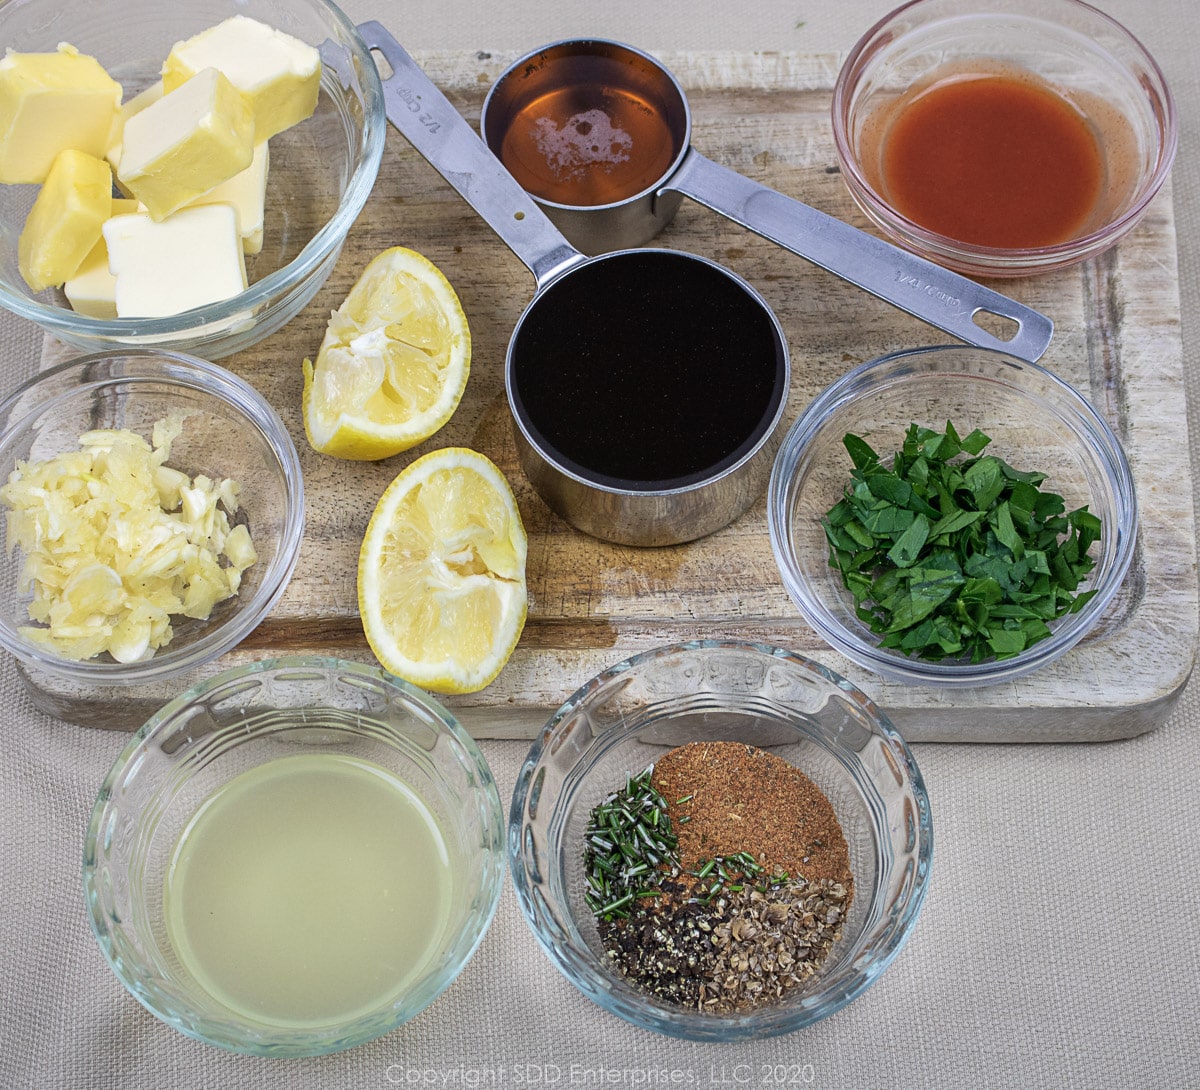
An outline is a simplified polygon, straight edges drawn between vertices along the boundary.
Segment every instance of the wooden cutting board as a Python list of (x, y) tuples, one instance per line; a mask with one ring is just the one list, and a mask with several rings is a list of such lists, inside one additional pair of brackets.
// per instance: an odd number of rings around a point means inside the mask
[[(389, 481), (413, 458), (439, 446), (468, 445), (496, 460), (512, 482), (529, 535), (530, 616), (519, 646), (498, 680), (481, 693), (445, 701), (478, 737), (533, 737), (553, 709), (590, 676), (629, 655), (667, 643), (698, 638), (757, 640), (793, 649), (845, 675), (883, 706), (910, 741), (1081, 741), (1130, 736), (1162, 723), (1190, 675), (1197, 646), (1197, 575), (1172, 202), (1168, 186), (1141, 225), (1118, 249), (1072, 270), (990, 285), (1053, 317), (1057, 334), (1042, 362), (1085, 392), (1115, 428), (1132, 463), (1141, 506), (1141, 534), (1131, 573), (1099, 626), (1068, 655), (1029, 678), (983, 689), (951, 692), (881, 681), (829, 649), (801, 619), (784, 591), (770, 549), (764, 500), (729, 527), (699, 542), (658, 550), (609, 545), (582, 535), (551, 514), (529, 487), (516, 461), (503, 385), (507, 338), (534, 291), (533, 277), (398, 133), (390, 129), (378, 181), (329, 281), (311, 305), (278, 334), (223, 363), (256, 386), (280, 412), (300, 451), (306, 481), (307, 529), (295, 575), (276, 610), (243, 645), (204, 672), (277, 653), (311, 651), (373, 662), (357, 620), (355, 574), (359, 543), (374, 504)], [(314, 454), (307, 446), (300, 417), (301, 359), (316, 352), (328, 317), (374, 253), (397, 244), (417, 248), (442, 268), (461, 296), (473, 333), (473, 367), (464, 400), (449, 426), (417, 449), (379, 464), (346, 463)], [(838, 174), (827, 113), (839, 59), (831, 54), (661, 54), (690, 98), (697, 150), (790, 196), (865, 228)], [(826, 385), (857, 363), (898, 349), (945, 342), (948, 337), (698, 206), (687, 202), (657, 243), (720, 260), (756, 286), (779, 316), (792, 349), (793, 377), (787, 424)], [(492, 82), (515, 55), (424, 53), (415, 58), (477, 129), (481, 101)], [(47, 364), (74, 354), (47, 341)], [(151, 703), (176, 693), (149, 693)]]

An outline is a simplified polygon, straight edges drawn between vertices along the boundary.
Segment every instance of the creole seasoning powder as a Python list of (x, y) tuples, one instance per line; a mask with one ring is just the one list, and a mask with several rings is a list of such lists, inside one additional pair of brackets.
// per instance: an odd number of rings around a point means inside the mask
[(833, 807), (820, 789), (805, 774), (785, 760), (760, 748), (732, 742), (696, 742), (671, 750), (655, 764), (652, 783), (666, 799), (672, 828), (677, 836), (680, 865), (689, 870), (718, 855), (729, 856), (745, 850), (770, 869), (779, 869), (812, 882), (827, 878), (853, 889), (847, 845)]

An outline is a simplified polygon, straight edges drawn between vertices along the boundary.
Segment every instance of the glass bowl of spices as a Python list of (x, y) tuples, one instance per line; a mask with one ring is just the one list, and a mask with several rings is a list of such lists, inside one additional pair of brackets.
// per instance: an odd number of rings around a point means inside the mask
[(942, 346), (897, 352), (857, 366), (824, 390), (795, 421), (779, 451), (768, 490), (768, 519), (772, 548), (788, 595), (815, 631), (850, 661), (892, 680), (956, 688), (995, 684), (1021, 677), (1064, 655), (1102, 622), (1135, 556), (1138, 521), (1135, 487), (1129, 463), (1111, 426), (1082, 394), (1047, 369), (987, 349)]
[(448, 988), (476, 950), (494, 915), (503, 881), (503, 813), (494, 779), (477, 745), (450, 714), (426, 693), (373, 667), (313, 655), (266, 660), (223, 672), (167, 704), (131, 739), (105, 779), (93, 809), (84, 847), (83, 886), (92, 929), (116, 976), (151, 1013), (188, 1036), (230, 1051), (265, 1056), (307, 1056), (334, 1052), (372, 1040), (411, 1019)]
[(843, 177), (859, 207), (885, 233), (905, 248), (961, 272), (987, 276), (1018, 276), (1069, 266), (1108, 249), (1136, 225), (1168, 176), (1177, 145), (1177, 119), (1172, 96), (1157, 63), (1123, 26), (1079, 0), (913, 0), (881, 19), (854, 45), (836, 80), (832, 109), (834, 139)]
[(873, 702), (835, 673), (785, 650), (743, 642), (694, 641), (642, 653), (605, 671), (579, 689), (550, 719), (531, 749), (517, 780), (509, 818), (509, 855), (520, 906), (543, 949), (567, 979), (601, 1007), (644, 1029), (693, 1040), (724, 1041), (772, 1036), (798, 1030), (842, 1008), (871, 984), (899, 952), (918, 916), (932, 865), (932, 824), (923, 781), (908, 747)]

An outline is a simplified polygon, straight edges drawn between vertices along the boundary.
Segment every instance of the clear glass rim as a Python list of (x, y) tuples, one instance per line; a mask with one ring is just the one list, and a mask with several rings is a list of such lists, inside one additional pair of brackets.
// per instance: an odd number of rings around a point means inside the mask
[[(494, 920), (503, 886), (506, 858), (503, 846), (504, 813), (494, 776), (477, 742), (440, 702), (423, 690), (376, 667), (321, 655), (294, 655), (265, 659), (230, 669), (195, 685), (163, 706), (130, 739), (109, 770), (99, 790), (90, 815), (83, 851), (81, 876), (87, 913), (92, 932), (111, 969), (127, 990), (150, 1013), (187, 1036), (231, 1052), (272, 1057), (294, 1057), (324, 1055), (363, 1044), (397, 1028), (431, 1005), (451, 985), (474, 955)], [(95, 868), (100, 832), (109, 800), (137, 760), (158, 733), (165, 732), (192, 703), (224, 687), (235, 689), (247, 678), (264, 673), (293, 670), (353, 674), (396, 693), (399, 699), (416, 705), (448, 733), (474, 776), (488, 822), (483, 846), (483, 878), (480, 891), (480, 910), (457, 938), (440, 972), (431, 975), (419, 990), (417, 1003), (398, 1001), (386, 1025), (375, 1021), (373, 1011), (369, 1031), (355, 1035), (352, 1023), (326, 1029), (290, 1029), (262, 1024), (239, 1039), (204, 1032), (158, 1008), (139, 986), (135, 970), (124, 963), (114, 950), (107, 923), (99, 910)]]
[(189, 310), (182, 315), (152, 318), (100, 319), (79, 313), (66, 306), (55, 306), (13, 291), (0, 281), (0, 304), (15, 314), (67, 339), (94, 338), (129, 339), (131, 344), (140, 339), (183, 337), (229, 331), (208, 329), (229, 324), (264, 307), (270, 309), (306, 281), (311, 273), (338, 247), (363, 208), (373, 188), (382, 157), (387, 130), (382, 86), (375, 63), (356, 27), (332, 0), (316, 0), (342, 31), (351, 54), (364, 72), (362, 146), (355, 168), (336, 211), (290, 262), (260, 279), (234, 297)]
[[(768, 485), (767, 513), (770, 542), (786, 590), (803, 617), (828, 644), (857, 664), (891, 680), (965, 687), (993, 684), (1027, 674), (1061, 656), (1083, 638), (1110, 603), (1125, 578), (1133, 558), (1138, 530), (1138, 506), (1132, 472), (1124, 450), (1112, 429), (1087, 398), (1065, 380), (1039, 364), (1017, 359), (997, 350), (956, 345), (942, 345), (892, 352), (856, 366), (821, 392), (793, 424), (782, 442)], [(818, 594), (813, 593), (804, 580), (789, 546), (792, 501), (797, 468), (816, 434), (828, 425), (837, 409), (868, 390), (881, 372), (899, 371), (917, 359), (942, 360), (966, 353), (980, 359), (996, 361), (997, 380), (1018, 391), (1021, 386), (1009, 377), (1027, 370), (1059, 395), (1059, 405), (1068, 410), (1073, 433), (1103, 469), (1116, 501), (1115, 547), (1106, 579), (1079, 612), (1060, 619), (1052, 635), (1011, 659), (971, 664), (922, 661), (881, 649), (845, 627)]]
[(256, 591), (226, 622), (192, 642), (175, 650), (168, 648), (148, 659), (134, 663), (80, 662), (49, 655), (25, 641), (7, 619), (0, 617), (0, 644), (18, 659), (64, 677), (107, 685), (131, 685), (180, 673), (214, 659), (237, 644), (267, 616), (285, 590), (298, 561), (305, 521), (304, 484), (299, 455), (287, 429), (274, 409), (255, 388), (224, 367), (181, 353), (142, 347), (80, 356), (39, 373), (0, 401), (0, 420), (7, 421), (0, 443), (0, 449), (51, 403), (40, 399), (15, 420), (7, 420), (22, 399), (74, 372), (82, 373), (99, 363), (129, 359), (165, 364), (167, 372), (84, 381), (52, 400), (72, 399), (91, 390), (116, 385), (182, 386), (222, 400), (259, 433), (275, 458), (285, 483), (285, 508), (279, 546)]
[(953, 268), (973, 273), (1007, 276), (1058, 269), (1083, 261), (1114, 244), (1139, 222), (1170, 173), (1178, 148), (1178, 118), (1174, 99), (1160, 66), (1137, 38), (1117, 20), (1082, 0), (1058, 0), (1063, 6), (1079, 10), (1100, 21), (1127, 42), (1153, 77), (1153, 86), (1145, 89), (1161, 102), (1161, 122), (1154, 170), (1140, 182), (1137, 199), (1111, 222), (1095, 230), (1060, 243), (1042, 247), (1004, 248), (968, 244), (930, 230), (900, 214), (877, 192), (860, 169), (846, 123), (860, 74), (871, 49), (880, 39), (894, 43), (892, 24), (904, 15), (935, 0), (909, 0), (880, 19), (860, 37), (847, 56), (835, 81), (831, 109), (835, 150), (848, 188), (865, 213), (884, 231)]
[[(527, 924), (550, 961), (578, 989), (601, 1008), (642, 1029), (686, 1040), (727, 1042), (782, 1035), (802, 1029), (842, 1009), (871, 985), (903, 949), (924, 903), (932, 866), (933, 830), (927, 789), (911, 750), (885, 714), (867, 695), (829, 668), (794, 652), (753, 641), (725, 640), (694, 640), (663, 646), (628, 657), (585, 682), (553, 714), (532, 745), (517, 777), (508, 819), (508, 856), (518, 902)], [(901, 913), (891, 917), (884, 944), (874, 949), (869, 965), (853, 964), (840, 985), (831, 991), (801, 997), (795, 1003), (761, 1007), (743, 1014), (718, 1015), (660, 1007), (647, 1000), (613, 991), (610, 978), (599, 968), (593, 951), (549, 934), (539, 921), (540, 912), (524, 861), (523, 827), (532, 797), (537, 798), (536, 771), (544, 755), (554, 747), (561, 724), (597, 693), (647, 662), (684, 653), (706, 653), (738, 651), (788, 664), (846, 694), (862, 711), (862, 723), (869, 723), (873, 734), (887, 744), (905, 776), (906, 795), (916, 812), (916, 841), (908, 862), (914, 869), (913, 887)], [(873, 915), (886, 913), (886, 906), (872, 905)]]

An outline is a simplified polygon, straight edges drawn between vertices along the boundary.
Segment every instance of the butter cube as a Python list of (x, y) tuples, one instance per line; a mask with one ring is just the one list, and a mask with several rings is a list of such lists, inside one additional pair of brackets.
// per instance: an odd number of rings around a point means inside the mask
[(71, 148), (102, 159), (112, 121), (122, 96), (120, 84), (113, 80), (95, 58), (80, 53), (64, 42), (55, 53), (19, 53), (10, 51), (0, 61), (0, 183), (43, 183), (58, 153)]
[(103, 223), (110, 216), (112, 183), (110, 167), (104, 160), (73, 149), (66, 149), (57, 155), (26, 220), (18, 242), (18, 263), (21, 274), (34, 292), (63, 283), (74, 274), (99, 239)]
[[(113, 319), (117, 317), (115, 298), (116, 279), (110, 271), (107, 247), (102, 234), (75, 274), (64, 283), (64, 292), (71, 306), (76, 312), (101, 319)], [(111, 216), (131, 214), (139, 210), (138, 201), (116, 198), (112, 202)]]
[(268, 143), (264, 141), (255, 147), (253, 159), (250, 167), (191, 202), (195, 205), (218, 203), (230, 203), (238, 213), (239, 227), (244, 253), (257, 255), (262, 249), (266, 184), (269, 167)]
[(118, 317), (157, 317), (168, 316), (239, 294), (247, 284), (236, 210), (229, 204), (213, 204), (181, 209), (160, 222), (144, 212), (110, 218), (102, 227), (112, 273), (116, 276), (115, 303)]
[(130, 118), (141, 112), (147, 107), (162, 98), (164, 92), (161, 78), (128, 100), (121, 104), (114, 117), (107, 144), (106, 157), (115, 175), (119, 169), (124, 126)]
[(144, 205), (158, 221), (252, 165), (254, 146), (254, 123), (247, 101), (220, 72), (210, 67), (132, 116), (124, 126), (118, 176), (123, 187)]
[(255, 139), (260, 142), (307, 118), (314, 112), (319, 92), (321, 61), (317, 49), (289, 35), (246, 16), (235, 15), (190, 39), (176, 43), (163, 66), (163, 83), (169, 92), (205, 68), (216, 67), (248, 98), (255, 116)]

